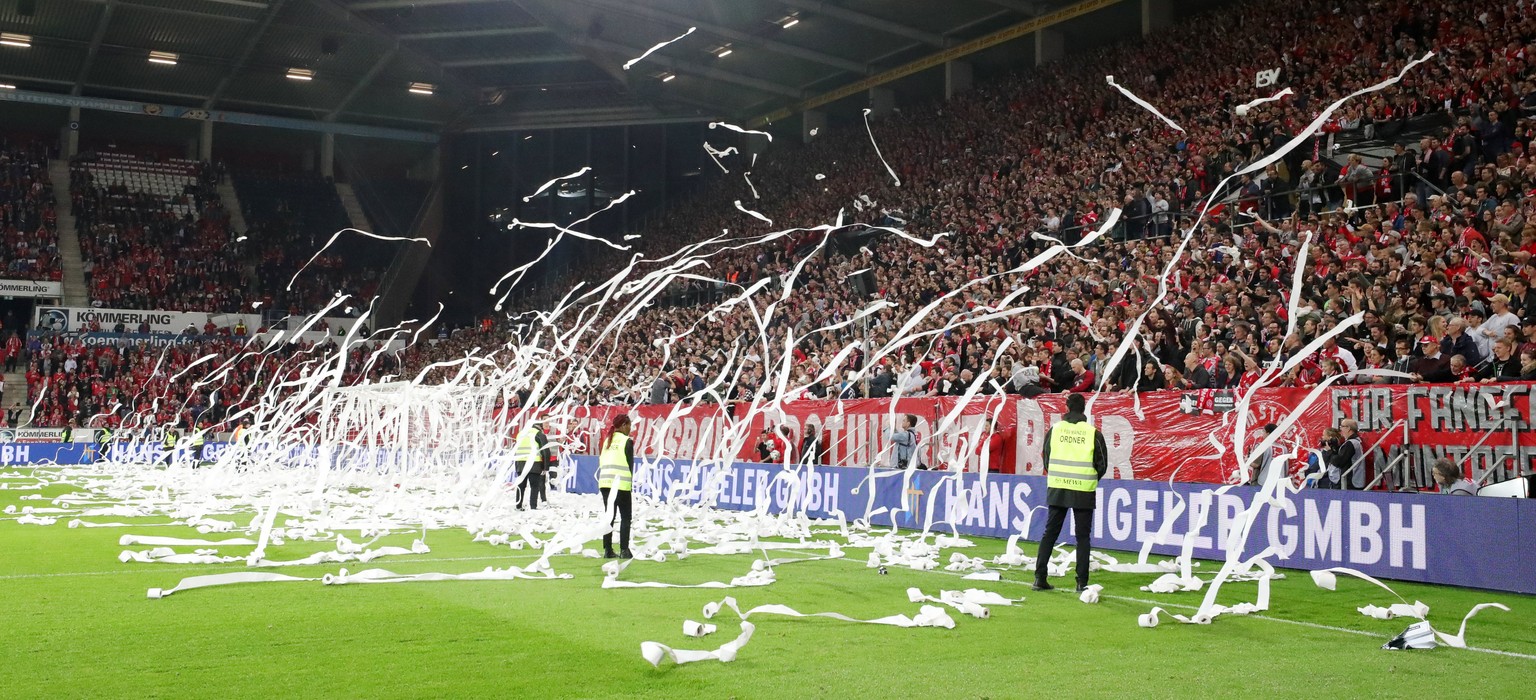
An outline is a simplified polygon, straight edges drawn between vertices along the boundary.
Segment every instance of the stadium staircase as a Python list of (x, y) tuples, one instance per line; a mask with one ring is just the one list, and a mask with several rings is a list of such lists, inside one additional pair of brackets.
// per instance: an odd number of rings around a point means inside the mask
[(26, 377), (23, 372), (10, 372), (4, 374), (5, 387), (4, 404), (0, 409), (7, 416), (12, 409), (20, 409), (20, 421), (25, 422), (27, 415), (27, 386)]
[[(70, 195), (70, 173), (68, 160), (60, 158), (49, 162), (49, 174), (54, 186), (59, 243), (59, 250), (63, 275), (63, 301), (66, 306), (88, 306), (89, 292), (83, 270), (83, 258)], [(25, 387), (24, 377), (21, 384), (12, 384), (13, 376), (7, 375), (7, 388), (14, 386)], [(6, 399), (8, 404), (12, 397), (8, 394)]]
[(242, 235), (249, 231), (244, 215), (244, 211), (240, 199), (231, 179), (227, 178), (215, 188), (218, 195), (230, 217), (231, 230), (238, 235)]
[(374, 228), (364, 210), (352, 185), (338, 182), (334, 186), (350, 224), (351, 227), (362, 231), (375, 232)]

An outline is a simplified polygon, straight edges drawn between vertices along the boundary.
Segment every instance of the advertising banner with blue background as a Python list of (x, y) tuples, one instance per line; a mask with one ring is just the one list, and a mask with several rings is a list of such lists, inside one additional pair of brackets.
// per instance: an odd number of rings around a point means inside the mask
[[(1304, 490), (1280, 505), (1263, 508), (1242, 551), (1247, 557), (1277, 545), (1276, 566), (1308, 570), (1340, 566), (1358, 569), (1376, 577), (1536, 594), (1536, 508), (1536, 499), (1457, 497), (1430, 494)], [(693, 468), (690, 462), (666, 460), (640, 469), (635, 480), (636, 495), (670, 501), (708, 503), (729, 510), (803, 511), (812, 518), (866, 520), (873, 525), (920, 529), (930, 523), (932, 531), (1004, 538), (1022, 532), (1028, 540), (1038, 540), (1045, 526), (1045, 478), (1038, 476), (988, 475), (983, 483), (978, 473), (914, 472), (819, 466), (791, 472), (778, 465), (740, 463)], [(1156, 555), (1176, 556), (1189, 536), (1197, 559), (1225, 560), (1227, 533), (1238, 524), (1259, 489), (1238, 486), (1216, 496), (1211, 485), (1130, 480), (1101, 480), (1094, 529), (1095, 547), (1136, 552), (1163, 527), (1164, 513), (1173, 512), (1180, 498), (1211, 504), (1203, 525), (1195, 530), (1194, 508), (1184, 507), (1166, 540), (1151, 548)], [(577, 456), (577, 469), (565, 481), (568, 492), (596, 493), (596, 458)]]

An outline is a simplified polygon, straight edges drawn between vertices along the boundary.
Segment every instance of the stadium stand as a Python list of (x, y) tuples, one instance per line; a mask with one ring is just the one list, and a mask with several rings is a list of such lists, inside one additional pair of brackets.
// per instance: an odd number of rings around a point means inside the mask
[[(909, 311), (957, 289), (936, 315), (940, 322), (982, 314), (1009, 292), (1023, 291), (1013, 305), (1061, 305), (1085, 311), (1087, 322), (1049, 311), (966, 326), (923, 347), (907, 346), (865, 386), (813, 386), (810, 395), (951, 395), (964, 392), (968, 375), (989, 374), (995, 389), (1035, 393), (1102, 385), (1109, 389), (1242, 388), (1268, 363), (1284, 360), (1352, 314), (1363, 312), (1366, 320), (1293, 369), (1283, 384), (1306, 387), (1357, 368), (1399, 367), (1429, 382), (1536, 378), (1536, 295), (1530, 292), (1536, 164), (1527, 151), (1535, 133), (1531, 20), (1509, 5), (1472, 13), (1450, 2), (1333, 3), (1314, 0), (1280, 5), (1246, 2), (1136, 43), (1121, 44), (986, 85), (941, 104), (914, 107), (875, 125), (873, 135), (902, 182), (897, 188), (858, 125), (800, 148), (775, 143), (752, 172), (758, 200), (739, 179), (722, 178), (711, 191), (675, 206), (645, 231), (642, 243), (652, 257), (725, 230), (754, 232), (824, 224), (839, 209), (889, 213), (918, 237), (949, 234), (929, 249), (888, 237), (852, 259), (831, 255), (832, 264), (807, 266), (796, 283), (810, 292), (792, 297), (768, 331), (771, 346), (812, 317), (840, 322), (865, 305), (843, 277), (873, 266), (880, 297), (899, 305), (874, 317), (869, 342), (888, 341)], [(741, 309), (664, 349), (651, 341), (693, 323), (704, 301), (724, 292), (695, 285), (629, 323), (612, 357), (626, 358), (633, 389), (615, 400), (634, 401), (655, 376), (670, 372), (673, 400), (687, 394), (679, 375), (686, 367), (709, 368), (715, 351), (758, 331)], [(1438, 56), (1402, 83), (1350, 104), (1320, 134), (1258, 177), (1235, 179), (1202, 219), (1200, 205), (1221, 179), (1284, 143), (1336, 98), (1394, 75), (1428, 48)], [(777, 248), (723, 253), (710, 261), (717, 274), (739, 285), (786, 272), (818, 239), (804, 234)], [(976, 280), (1015, 268), (1059, 239), (1073, 244), (1118, 206), (1125, 216), (1109, 238), (1040, 269)], [(798, 377), (809, 383), (860, 332), (814, 334), (797, 348)], [(1255, 72), (1281, 67), (1296, 95), (1237, 116), (1234, 107), (1252, 94)], [(1104, 84), (1105, 75), (1137, 76), (1127, 85), (1184, 127), (1178, 133)], [(1112, 377), (1099, 377), (1128, 326), (1144, 317), (1143, 342)], [(571, 279), (605, 279), (626, 264), (624, 256), (599, 254)], [(1306, 239), (1312, 241), (1301, 299), (1287, 299), (1295, 257)], [(746, 200), (775, 219), (771, 227), (737, 212), (731, 201)], [(1180, 263), (1168, 268), (1183, 230), (1195, 228)], [(763, 369), (731, 391), (734, 398), (750, 397)], [(1363, 153), (1390, 154), (1357, 158), (1329, 145), (1350, 142)], [(1154, 305), (1166, 267), (1170, 293)], [(1015, 348), (996, 359), (996, 348), (1011, 335)], [(863, 361), (857, 352), (840, 369), (857, 369)], [(528, 306), (547, 305), (552, 296), (533, 296)]]
[(233, 313), (245, 305), (240, 259), (241, 251), (229, 229), (229, 218), (215, 191), (216, 178), (205, 164), (177, 159), (156, 162), (121, 153), (104, 152), (78, 155), (71, 163), (71, 198), (92, 303), (109, 307)]
[(47, 146), (39, 141), (0, 137), (0, 234), (3, 238), (3, 248), (0, 252), (0, 277), (13, 279), (58, 281), (62, 279), (62, 270), (58, 256), (57, 220), (54, 203), (54, 193), (47, 166)]
[[(251, 242), (262, 250), (257, 265), (260, 288), (266, 302), (263, 307), (295, 315), (320, 309), (338, 292), (352, 295), (357, 301), (349, 315), (356, 315), (376, 293), (380, 272), (389, 262), (370, 239), (344, 235), (294, 281), (292, 275), (339, 231), (352, 226), (331, 182), (314, 174), (292, 175), (237, 171), (231, 176), (249, 224)], [(293, 290), (286, 289), (293, 279)]]

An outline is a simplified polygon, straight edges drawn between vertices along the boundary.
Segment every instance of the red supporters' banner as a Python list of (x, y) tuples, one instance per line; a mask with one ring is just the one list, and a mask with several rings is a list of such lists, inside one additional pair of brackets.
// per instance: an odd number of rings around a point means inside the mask
[[(1065, 413), (1065, 394), (1049, 394), (1030, 399), (1014, 397), (976, 397), (958, 410), (959, 398), (904, 399), (897, 402), (887, 399), (785, 403), (781, 415), (761, 414), (750, 417), (754, 436), (766, 425), (786, 424), (798, 440), (805, 425), (816, 425), (830, 445), (828, 463), (844, 466), (896, 466), (888, 430), (909, 415), (917, 419), (918, 456), (923, 465), (940, 469), (963, 460), (966, 471), (979, 471), (985, 461), (988, 472), (1043, 474), (1042, 447), (1047, 430)], [(1231, 444), (1236, 415), (1189, 408), (1180, 392), (1157, 392), (1138, 395), (1101, 393), (1090, 411), (1107, 444), (1111, 477), (1223, 483), (1237, 467)], [(1287, 400), (1299, 402), (1306, 391), (1263, 392), (1251, 402), (1246, 449), (1251, 449), (1263, 436), (1262, 426), (1288, 415)], [(1325, 401), (1318, 401), (1307, 418), (1281, 438), (1283, 450), (1314, 446), (1329, 414)], [(760, 461), (755, 450), (739, 455), (745, 461)]]
[(1432, 488), (1431, 466), (1442, 456), (1458, 463), (1471, 478), (1484, 486), (1531, 473), (1536, 467), (1536, 432), (1532, 432), (1532, 384), (1458, 384), (1432, 385), (1351, 387), (1333, 390), (1324, 425), (1336, 425), (1345, 418), (1357, 419), (1371, 457), (1373, 478), (1384, 470), (1383, 486)]
[[(915, 416), (919, 462), (933, 469), (963, 463), (966, 470), (1042, 475), (1041, 448), (1047, 431), (1065, 411), (1065, 394), (1050, 394), (1032, 398), (981, 396), (961, 405), (958, 398), (876, 399), (788, 402), (777, 408), (668, 405), (581, 408), (572, 434), (590, 436), (581, 442), (592, 447), (613, 416), (627, 409), (636, 423), (637, 446), (644, 455), (706, 460), (725, 450), (741, 461), (894, 467), (890, 429)], [(1275, 453), (1291, 456), (1292, 473), (1300, 473), (1312, 449), (1319, 448), (1324, 430), (1347, 418), (1357, 419), (1368, 456), (1368, 478), (1387, 488), (1434, 488), (1429, 466), (1440, 456), (1462, 463), (1473, 479), (1492, 483), (1536, 469), (1536, 432), (1531, 431), (1531, 385), (1525, 384), (1341, 386), (1324, 391), (1277, 441)], [(1238, 463), (1233, 444), (1238, 397), (1229, 392), (1100, 393), (1089, 411), (1107, 443), (1111, 478), (1214, 483), (1234, 481)], [(1268, 389), (1257, 391), (1249, 404), (1242, 450), (1252, 450), (1264, 437), (1265, 424), (1280, 424), (1308, 398), (1309, 389)], [(821, 436), (821, 456), (801, 454), (808, 427)], [(766, 461), (757, 446), (765, 441), (780, 457)]]

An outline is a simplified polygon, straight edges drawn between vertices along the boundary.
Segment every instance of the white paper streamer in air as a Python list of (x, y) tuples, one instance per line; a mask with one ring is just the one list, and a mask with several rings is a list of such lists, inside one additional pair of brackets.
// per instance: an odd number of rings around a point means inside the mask
[(1118, 90), (1129, 99), (1154, 115), (1164, 122), (1170, 127), (1180, 132), (1186, 131), (1170, 118), (1166, 116), (1154, 106), (1117, 83), (1112, 75), (1106, 77), (1107, 83)]
[(1262, 104), (1279, 100), (1286, 96), (1294, 94), (1292, 89), (1288, 87), (1271, 96), (1257, 99), (1251, 101), (1237, 106), (1234, 111), (1239, 116), (1246, 116), (1252, 108)]
[(707, 126), (711, 129), (722, 127), (742, 134), (763, 136), (771, 143), (773, 139), (772, 134), (765, 131), (746, 129), (742, 127), (722, 121), (723, 122), (712, 122)]
[(623, 64), (623, 70), (628, 70), (635, 64), (645, 59), (655, 52), (670, 44), (680, 40), (690, 35), (696, 31), (698, 27), (690, 27), (682, 34), (672, 39), (657, 44), (652, 47), (639, 56)]
[(773, 221), (766, 216), (756, 211), (745, 208), (740, 200), (735, 200), (734, 205), (738, 210), (762, 221), (770, 225), (773, 225)]
[(523, 198), (523, 202), (528, 202), (547, 190), (554, 185), (562, 181), (576, 178), (584, 175), (591, 170), (591, 166), (584, 166), (579, 170), (564, 176), (554, 178), (541, 185), (535, 192), (530, 195)]
[(862, 113), (867, 132), (877, 156), (885, 167), (897, 187), (902, 185), (901, 179), (883, 156), (873, 133), (869, 120), (869, 116), (873, 110), (865, 108)]

